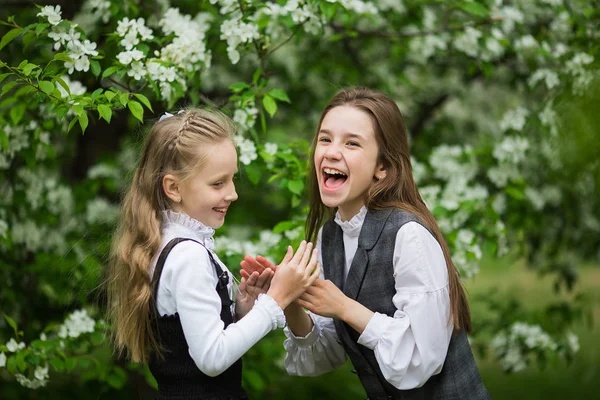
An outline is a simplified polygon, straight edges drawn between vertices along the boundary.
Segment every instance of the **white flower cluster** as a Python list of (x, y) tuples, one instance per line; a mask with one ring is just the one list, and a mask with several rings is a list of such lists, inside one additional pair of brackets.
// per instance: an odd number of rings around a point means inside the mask
[(239, 149), (239, 161), (245, 165), (249, 165), (251, 162), (257, 158), (257, 151), (255, 143), (251, 140), (244, 137), (240, 135), (234, 135), (234, 141)]
[(244, 241), (224, 236), (220, 236), (215, 239), (215, 252), (223, 253), (227, 256), (238, 255), (244, 256), (247, 255), (257, 256), (255, 255), (267, 255), (273, 248), (277, 246), (282, 239), (282, 235), (274, 233), (269, 230), (264, 230), (260, 232), (258, 241)]
[(7, 222), (1, 219), (0, 220), (0, 238), (7, 238), (8, 229), (9, 227)]
[[(452, 255), (453, 262), (461, 272), (461, 277), (468, 279), (479, 273), (479, 262), (482, 256), (482, 252), (475, 235), (472, 231), (465, 229), (458, 230), (458, 233), (454, 245)], [(462, 213), (463, 217), (469, 217), (467, 212)], [(455, 215), (461, 216), (460, 211)]]
[(238, 126), (238, 131), (243, 133), (247, 131), (252, 128), (255, 124), (257, 115), (258, 115), (258, 110), (255, 105), (254, 101), (246, 103), (242, 108), (241, 106), (234, 111), (233, 120)]
[(268, 155), (274, 156), (277, 154), (278, 146), (277, 144), (267, 142), (266, 144), (265, 142), (264, 149), (265, 153), (270, 154)]
[(586, 53), (579, 53), (566, 63), (566, 69), (574, 78), (572, 90), (574, 94), (580, 96), (584, 94), (594, 79), (594, 73), (591, 71), (586, 69), (587, 66), (593, 63), (594, 57)]
[(526, 122), (529, 112), (526, 108), (522, 107), (517, 107), (517, 108), (507, 111), (500, 122), (499, 126), (502, 132), (505, 132), (511, 129), (513, 130), (520, 131), (522, 130)]
[(559, 205), (562, 200), (562, 194), (561, 190), (557, 187), (553, 186), (545, 186), (540, 189), (529, 186), (525, 190), (525, 195), (532, 204), (537, 211), (541, 211), (547, 203), (553, 206)]
[(110, 9), (111, 3), (107, 0), (89, 0), (84, 4), (83, 8), (89, 8), (91, 11), (93, 16), (98, 19), (101, 19), (103, 23), (108, 23), (111, 15)]
[(529, 78), (528, 83), (529, 87), (534, 87), (538, 82), (542, 80), (545, 82), (547, 89), (552, 89), (560, 84), (560, 81), (557, 73), (548, 69), (540, 69), (535, 71), (533, 75)]
[(410, 40), (410, 57), (416, 61), (425, 64), (429, 58), (446, 50), (447, 50), (448, 35), (444, 34), (437, 35), (431, 34), (432, 35), (417, 36)]
[(524, 21), (524, 14), (518, 9), (514, 7), (508, 6), (500, 8), (494, 8), (492, 11), (492, 18), (502, 21), (502, 28), (505, 33), (509, 33), (513, 31), (516, 24), (522, 24)]
[(17, 351), (25, 348), (25, 343), (23, 342), (18, 342), (13, 338), (11, 338), (6, 344), (6, 346), (9, 352), (17, 352)]
[(463, 33), (459, 35), (455, 38), (453, 43), (455, 48), (472, 57), (477, 57), (480, 47), (479, 40), (482, 36), (481, 31), (475, 28), (471, 27), (467, 27)]
[(375, 15), (379, 13), (379, 11), (376, 6), (372, 3), (359, 0), (327, 0), (327, 2), (333, 3), (337, 3), (341, 4), (344, 8), (357, 14)]
[(150, 28), (146, 27), (144, 18), (130, 19), (126, 17), (119, 21), (116, 32), (122, 39), (119, 44), (127, 50), (131, 50), (141, 41), (145, 41), (153, 39), (154, 37)]
[(515, 42), (514, 46), (517, 51), (524, 52), (529, 52), (533, 50), (536, 50), (539, 46), (539, 44), (535, 38), (531, 35), (525, 35), (520, 38)]
[(474, 177), (477, 172), (477, 166), (474, 159), (470, 156), (472, 149), (468, 146), (452, 146), (444, 144), (435, 148), (430, 155), (429, 162), (434, 171), (434, 175), (439, 178), (448, 181), (458, 179), (469, 181)]
[(37, 366), (35, 370), (33, 379), (30, 379), (19, 373), (15, 374), (15, 377), (18, 383), (27, 388), (32, 389), (37, 389), (46, 386), (49, 376), (48, 370), (48, 366), (47, 365), (43, 366)]
[(227, 41), (227, 50), (228, 56), (232, 64), (236, 64), (240, 59), (240, 54), (237, 49), (241, 44), (250, 43), (260, 37), (258, 27), (255, 23), (249, 22), (245, 22), (241, 19), (241, 15), (240, 15), (231, 19), (224, 21), (221, 26), (221, 39)]
[(103, 198), (95, 198), (87, 203), (86, 208), (86, 216), (85, 218), (88, 223), (93, 224), (101, 223), (110, 224), (114, 223), (118, 219), (119, 215), (119, 207)]
[(23, 126), (19, 126), (13, 127), (9, 125), (5, 125), (3, 130), (7, 136), (8, 146), (5, 150), (0, 145), (0, 170), (9, 168), (16, 153), (30, 146), (28, 134)]
[(401, 0), (375, 0), (378, 5), (379, 10), (383, 11), (387, 11), (391, 10), (398, 14), (402, 14), (406, 12), (406, 7), (403, 1)]
[(504, 46), (502, 45), (501, 40), (505, 39), (504, 33), (500, 30), (496, 28), (492, 28), (491, 31), (492, 36), (485, 38), (485, 46), (481, 48), (481, 58), (486, 61), (494, 60), (500, 58), (504, 54), (505, 50)]
[(88, 315), (86, 309), (82, 309), (76, 311), (69, 315), (69, 316), (59, 328), (58, 336), (64, 339), (68, 337), (73, 338), (78, 338), (81, 334), (94, 332), (95, 325), (95, 321)]
[(500, 142), (495, 145), (492, 155), (501, 163), (519, 164), (526, 159), (526, 153), (529, 148), (529, 142), (527, 138), (515, 136), (507, 136)]
[(306, 33), (315, 35), (319, 33), (322, 28), (325, 19), (320, 14), (317, 5), (312, 3), (299, 0), (289, 0), (283, 5), (269, 2), (265, 3), (265, 7), (260, 8), (254, 17), (256, 20), (263, 14), (270, 16), (270, 22), (266, 29), (272, 38), (277, 38), (280, 34), (278, 27), (273, 20), (278, 17), (290, 17), (296, 26), (301, 26)]
[(61, 23), (60, 10), (60, 6), (45, 6), (38, 15), (47, 18), (49, 22), (53, 25), (48, 37), (55, 40), (54, 49), (59, 50), (61, 46), (64, 46), (71, 61), (64, 62), (64, 66), (68, 69), (68, 73), (71, 74), (75, 71), (82, 71), (87, 72), (90, 67), (89, 57), (98, 55), (96, 43), (86, 39), (83, 42), (80, 40), (81, 34), (75, 30), (76, 24), (71, 25), (68, 21)]
[(38, 16), (46, 18), (50, 24), (55, 26), (60, 23), (62, 19), (61, 16), (62, 13), (60, 5), (54, 6), (49, 5), (42, 8), (40, 12), (36, 15)]
[[(500, 359), (501, 366), (507, 371), (517, 372), (523, 370), (527, 365), (527, 354), (530, 350), (545, 351), (555, 351), (558, 347), (557, 343), (538, 325), (531, 325), (521, 322), (516, 322), (509, 328), (508, 332), (502, 332), (496, 335), (490, 344), (490, 347)], [(571, 351), (575, 349), (574, 345)]]
[(525, 137), (509, 136), (504, 138), (501, 142), (497, 143), (492, 153), (493, 157), (498, 161), (498, 165), (490, 168), (487, 172), (488, 177), (497, 187), (501, 188), (506, 186), (508, 182), (517, 180), (522, 176), (519, 167), (526, 159), (529, 142)]

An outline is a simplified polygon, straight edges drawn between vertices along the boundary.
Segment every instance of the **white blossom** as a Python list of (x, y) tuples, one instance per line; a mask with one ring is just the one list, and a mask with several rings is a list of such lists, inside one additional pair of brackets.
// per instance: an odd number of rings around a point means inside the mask
[(479, 45), (478, 41), (482, 34), (478, 29), (471, 27), (467, 27), (463, 33), (457, 36), (454, 40), (454, 47), (466, 54), (472, 57), (477, 57), (479, 50)]
[(257, 154), (256, 147), (253, 141), (245, 138), (239, 135), (234, 136), (234, 140), (238, 147), (240, 152), (239, 157), (240, 162), (248, 166), (251, 162), (257, 158)]
[(492, 154), (496, 159), (502, 163), (506, 162), (509, 163), (516, 164), (521, 162), (525, 159), (526, 153), (529, 148), (529, 142), (527, 138), (515, 136), (508, 136), (495, 146)]
[(58, 89), (61, 94), (61, 97), (65, 97), (83, 95), (87, 92), (87, 88), (80, 82), (75, 80), (71, 81), (68, 75), (64, 75), (61, 77), (69, 89), (70, 95), (68, 93), (63, 87), (63, 86), (56, 82), (55, 85)]
[(6, 346), (9, 352), (15, 352), (24, 348), (25, 348), (25, 343), (23, 342), (19, 342), (18, 344), (14, 338), (11, 338), (6, 344)]
[(521, 131), (526, 123), (526, 119), (529, 114), (529, 112), (526, 108), (522, 107), (518, 107), (514, 109), (507, 111), (504, 115), (499, 125), (502, 132), (512, 129), (517, 131)]
[(0, 238), (7, 238), (8, 226), (7, 222), (1, 219), (0, 220)]
[(119, 215), (119, 207), (113, 204), (102, 198), (95, 198), (87, 203), (86, 210), (86, 221), (91, 224), (98, 223), (113, 223), (118, 219)]
[(278, 149), (278, 145), (274, 143), (265, 143), (264, 148), (265, 152), (270, 155), (273, 156), (275, 156), (277, 152)]
[(534, 87), (540, 80), (544, 80), (546, 86), (549, 90), (559, 85), (560, 81), (556, 72), (545, 69), (539, 69), (529, 78), (528, 83), (530, 87)]
[(42, 8), (40, 13), (36, 15), (39, 16), (47, 18), (49, 23), (52, 25), (56, 25), (60, 23), (61, 21), (61, 7), (60, 5), (54, 6), (49, 5)]
[(567, 342), (571, 351), (574, 353), (578, 352), (580, 348), (579, 339), (573, 332), (569, 331), (568, 333), (567, 331)]
[(48, 367), (47, 365), (43, 366), (45, 367), (39, 366), (36, 367), (34, 373), (34, 377), (40, 381), (44, 381), (45, 380), (49, 377), (48, 371)]
[(0, 354), (0, 368), (5, 367), (6, 365), (7, 358), (5, 354), (3, 352), (1, 353)]
[(516, 8), (510, 6), (506, 6), (499, 9), (494, 10), (492, 14), (492, 18), (499, 18), (502, 22), (502, 28), (505, 33), (509, 33), (513, 31), (517, 23), (521, 25), (524, 21), (524, 16), (522, 12)]
[(86, 309), (82, 309), (76, 311), (69, 315), (69, 316), (60, 327), (58, 336), (64, 339), (68, 337), (75, 338), (79, 337), (81, 334), (94, 332), (95, 321), (88, 315)]

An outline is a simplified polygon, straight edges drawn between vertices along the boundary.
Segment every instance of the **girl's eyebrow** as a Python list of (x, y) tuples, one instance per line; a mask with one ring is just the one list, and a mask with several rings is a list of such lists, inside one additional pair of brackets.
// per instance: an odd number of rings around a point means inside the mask
[[(347, 132), (343, 134), (344, 138), (363, 139), (364, 139), (364, 136), (360, 134), (351, 132)], [(321, 129), (319, 132), (319, 134), (324, 133), (322, 134), (327, 134), (332, 135), (331, 131), (330, 131), (326, 129)]]

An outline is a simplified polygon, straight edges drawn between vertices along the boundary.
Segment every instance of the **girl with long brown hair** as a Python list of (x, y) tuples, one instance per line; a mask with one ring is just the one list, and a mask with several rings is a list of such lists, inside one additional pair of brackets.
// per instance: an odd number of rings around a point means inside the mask
[(233, 303), (233, 276), (212, 250), (214, 230), (222, 226), (229, 206), (238, 198), (233, 180), (237, 170), (237, 154), (233, 143), (234, 125), (228, 117), (216, 111), (189, 109), (176, 115), (166, 114), (154, 125), (146, 138), (142, 154), (130, 188), (123, 201), (120, 222), (112, 247), (108, 286), (109, 314), (116, 350), (135, 362), (148, 362), (152, 373), (158, 381), (158, 399), (248, 399), (241, 385), (241, 356), (271, 330), (285, 325), (284, 309), (310, 286), (319, 275), (316, 252), (310, 243), (302, 242), (295, 254), (290, 247), (276, 274), (269, 270), (243, 277)]
[[(290, 374), (310, 376), (325, 373), (341, 365), (348, 355), (370, 399), (485, 399), (490, 398), (482, 382), (466, 336), (471, 328), (470, 312), (458, 272), (451, 259), (448, 247), (433, 216), (424, 203), (413, 179), (408, 142), (402, 115), (394, 101), (385, 95), (366, 88), (350, 88), (339, 91), (323, 110), (312, 146), (309, 177), (310, 209), (306, 224), (308, 238), (316, 241), (324, 274), (300, 298), (284, 310), (288, 321), (285, 366)], [(242, 265), (247, 273), (262, 271), (265, 266), (274, 267), (263, 258), (246, 257)]]

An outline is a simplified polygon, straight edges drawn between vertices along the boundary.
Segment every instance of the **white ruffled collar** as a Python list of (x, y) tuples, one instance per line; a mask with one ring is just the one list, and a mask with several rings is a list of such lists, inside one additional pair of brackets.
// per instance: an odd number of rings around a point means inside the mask
[(368, 209), (364, 206), (362, 206), (359, 212), (355, 215), (348, 221), (343, 221), (338, 210), (336, 213), (334, 221), (341, 227), (344, 233), (351, 237), (355, 237), (359, 236), (360, 232), (366, 216)]
[(166, 211), (161, 211), (162, 219), (164, 225), (168, 225), (173, 224), (185, 228), (193, 238), (198, 240), (204, 244), (209, 249), (213, 249), (214, 245), (214, 240), (213, 236), (215, 232), (213, 228), (205, 225), (199, 221), (182, 212), (178, 212), (171, 210), (164, 210)]

